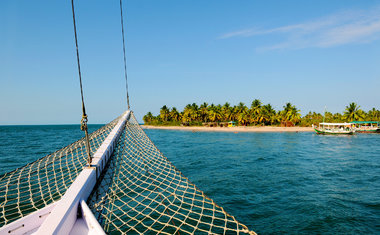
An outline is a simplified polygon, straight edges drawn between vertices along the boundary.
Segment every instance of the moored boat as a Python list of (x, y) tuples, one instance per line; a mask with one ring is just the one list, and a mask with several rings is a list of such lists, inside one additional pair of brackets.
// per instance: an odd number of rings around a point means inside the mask
[(354, 127), (355, 132), (362, 133), (380, 133), (380, 122), (378, 121), (355, 121), (351, 122), (353, 125), (353, 129)]
[(313, 127), (317, 134), (327, 134), (338, 135), (342, 134), (347, 135), (351, 135), (355, 133), (355, 131), (353, 128), (351, 123), (323, 123), (325, 122), (321, 123), (320, 122), (319, 126), (314, 126), (313, 124)]

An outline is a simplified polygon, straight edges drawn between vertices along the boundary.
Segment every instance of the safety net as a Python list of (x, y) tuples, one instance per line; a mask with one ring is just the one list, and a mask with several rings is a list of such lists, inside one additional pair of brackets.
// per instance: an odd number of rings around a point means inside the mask
[(121, 135), (110, 161), (98, 181), (87, 202), (92, 211), (107, 234), (194, 234), (255, 234), (229, 214), (193, 184), (177, 169), (173, 165), (156, 147), (141, 128), (132, 113)]
[[(13, 171), (0, 176), (0, 227), (25, 216), (56, 201), (60, 199), (76, 178), (78, 174), (82, 171), (83, 167), (87, 162), (87, 155), (84, 138), (79, 140), (51, 154), (37, 160)], [(119, 118), (118, 118), (89, 135), (91, 150), (92, 154), (97, 150), (116, 124)]]

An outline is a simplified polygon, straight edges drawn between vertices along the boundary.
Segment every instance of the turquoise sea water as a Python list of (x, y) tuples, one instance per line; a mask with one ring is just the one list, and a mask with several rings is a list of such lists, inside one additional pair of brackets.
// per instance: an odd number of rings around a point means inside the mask
[[(80, 129), (79, 125), (29, 125), (25, 126), (0, 126), (0, 175), (21, 166), (54, 152), (76, 141), (84, 136), (83, 132)], [(90, 133), (104, 125), (90, 125), (88, 126)]]
[[(251, 229), (260, 234), (279, 234), (284, 233), (301, 234), (380, 234), (380, 134), (363, 134), (351, 136), (319, 136), (313, 133), (235, 133), (146, 130), (147, 134), (168, 159), (186, 176), (217, 203)], [(83, 134), (77, 125), (59, 126), (0, 126), (0, 174), (18, 167), (61, 148), (81, 138)], [(101, 125), (90, 125), (90, 131), (97, 129)]]

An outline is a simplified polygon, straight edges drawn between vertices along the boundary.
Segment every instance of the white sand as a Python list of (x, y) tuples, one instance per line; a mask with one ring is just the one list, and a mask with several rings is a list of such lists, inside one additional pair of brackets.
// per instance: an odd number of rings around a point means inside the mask
[(209, 127), (189, 126), (191, 127), (183, 126), (156, 126), (146, 125), (142, 125), (140, 126), (144, 129), (154, 129), (175, 130), (195, 131), (228, 132), (312, 132), (314, 128), (310, 127), (275, 127), (269, 126), (255, 127), (249, 126), (251, 127), (241, 127), (243, 126), (235, 127)]

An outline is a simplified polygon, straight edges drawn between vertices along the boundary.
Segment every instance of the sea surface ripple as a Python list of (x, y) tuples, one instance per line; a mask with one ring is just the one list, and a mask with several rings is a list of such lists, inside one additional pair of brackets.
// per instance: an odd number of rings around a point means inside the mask
[(169, 160), (186, 176), (217, 203), (251, 229), (260, 234), (380, 234), (380, 134), (360, 134), (352, 136), (322, 136), (307, 132), (301, 133), (233, 133), (156, 130), (145, 130), (148, 135)]
[[(186, 176), (218, 204), (237, 219), (259, 234), (279, 234), (284, 233), (299, 234), (380, 234), (380, 134), (359, 134), (352, 136), (320, 136), (313, 133), (235, 133), (158, 130), (144, 130), (165, 156)], [(0, 174), (10, 171), (55, 151), (83, 137), (78, 125), (45, 125), (43, 126), (0, 126)], [(102, 125), (89, 125), (90, 133)]]

